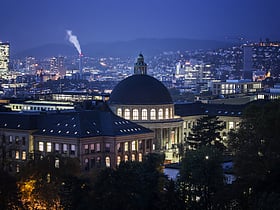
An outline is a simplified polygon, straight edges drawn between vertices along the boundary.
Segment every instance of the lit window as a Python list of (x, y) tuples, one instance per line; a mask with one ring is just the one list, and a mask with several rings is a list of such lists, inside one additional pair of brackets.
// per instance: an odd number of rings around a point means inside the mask
[(55, 160), (55, 168), (59, 168), (59, 159), (57, 157)]
[(147, 120), (148, 116), (147, 118), (147, 109), (143, 109), (142, 112), (142, 120)]
[(47, 142), (47, 152), (52, 152), (52, 144), (49, 142)]
[(132, 141), (131, 145), (132, 147), (132, 151), (135, 151), (136, 149), (136, 141)]
[(158, 112), (158, 119), (163, 119), (163, 109), (159, 109)]
[(234, 129), (234, 122), (229, 122), (229, 129)]
[(100, 147), (100, 143), (97, 143), (96, 146), (96, 151), (99, 152), (101, 151)]
[(143, 148), (142, 141), (143, 140), (139, 140), (138, 143), (138, 147), (141, 151), (143, 149), (142, 146)]
[(26, 160), (26, 151), (22, 151), (22, 160)]
[(139, 118), (139, 114), (138, 109), (133, 109), (133, 120), (138, 120)]
[(72, 144), (70, 150), (71, 148), (70, 153), (71, 155), (75, 155), (76, 146)]
[(119, 165), (121, 161), (121, 157), (119, 156), (117, 156), (117, 165)]
[(127, 161), (128, 161), (128, 155), (125, 155), (124, 160)]
[(165, 110), (165, 119), (169, 119), (169, 109), (167, 107)]
[(132, 154), (131, 159), (133, 161), (135, 161), (135, 154)]
[(117, 114), (118, 116), (122, 117), (122, 109), (120, 108), (117, 109)]
[(110, 167), (110, 157), (107, 156), (105, 159), (106, 167)]
[(128, 151), (128, 142), (125, 142), (125, 146), (124, 150), (127, 151)]
[(124, 118), (129, 120), (130, 118), (130, 110), (129, 109), (125, 109)]
[(15, 154), (15, 159), (19, 159), (19, 151), (16, 151)]
[(150, 119), (152, 120), (156, 120), (156, 110), (155, 109), (151, 109), (150, 114)]
[(95, 148), (93, 143), (92, 145), (91, 143), (90, 148), (90, 152), (93, 153), (94, 153)]
[(68, 144), (63, 144), (63, 153), (67, 153), (68, 148), (67, 145)]
[(59, 151), (60, 149), (59, 143), (55, 143), (55, 151)]
[(43, 152), (44, 150), (44, 142), (39, 142), (39, 151)]
[(173, 110), (174, 109), (170, 108), (170, 118), (174, 117), (173, 116)]
[(142, 162), (142, 153), (139, 153), (139, 159), (138, 157), (139, 162)]
[(19, 169), (19, 164), (17, 164), (16, 167), (16, 171), (18, 174), (20, 170)]

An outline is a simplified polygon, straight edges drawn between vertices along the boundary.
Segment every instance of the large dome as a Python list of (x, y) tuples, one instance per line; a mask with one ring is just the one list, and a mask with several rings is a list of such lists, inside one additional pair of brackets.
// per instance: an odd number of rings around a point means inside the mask
[(169, 92), (165, 86), (161, 82), (154, 78), (148, 75), (142, 74), (135, 74), (125, 79), (118, 84), (114, 89), (111, 94), (109, 101), (110, 104), (134, 105), (152, 105), (169, 104), (173, 104), (173, 102)]

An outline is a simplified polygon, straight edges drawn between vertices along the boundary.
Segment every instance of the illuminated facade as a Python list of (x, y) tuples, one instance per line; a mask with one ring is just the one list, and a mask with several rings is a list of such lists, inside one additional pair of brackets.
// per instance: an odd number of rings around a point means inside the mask
[(0, 154), (7, 164), (4, 166), (12, 173), (19, 172), (21, 167), (31, 158), (39, 156), (45, 156), (49, 154), (53, 154), (57, 155), (58, 161), (60, 156), (76, 158), (80, 160), (82, 171), (89, 171), (97, 168), (110, 167), (114, 168), (122, 161), (142, 161), (145, 155), (153, 151), (152, 145), (154, 136), (152, 131), (142, 126), (114, 115), (108, 107), (104, 106), (100, 109), (90, 110), (68, 110), (56, 112), (0, 112)]
[(165, 152), (166, 162), (174, 162), (178, 161), (178, 144), (180, 144), (183, 138), (182, 129), (183, 122), (181, 118), (174, 115), (174, 105), (171, 97), (166, 87), (161, 82), (147, 74), (147, 65), (144, 61), (144, 56), (140, 54), (134, 66), (134, 74), (120, 82), (114, 89), (109, 99), (109, 104), (112, 111), (119, 116), (127, 120), (130, 120), (154, 131), (155, 137), (153, 144), (153, 150), (160, 152)]
[(8, 43), (1, 43), (0, 41), (0, 75), (3, 75), (8, 73), (9, 69), (9, 64), (10, 60), (9, 62), (10, 56), (10, 44)]

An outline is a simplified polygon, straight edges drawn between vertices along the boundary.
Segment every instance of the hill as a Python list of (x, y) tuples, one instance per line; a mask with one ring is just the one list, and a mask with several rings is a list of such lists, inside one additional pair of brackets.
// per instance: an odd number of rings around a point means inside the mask
[[(233, 45), (233, 43), (224, 42), (220, 41), (207, 40), (203, 40), (183, 39), (176, 38), (172, 39), (138, 39), (129, 41), (107, 42), (96, 42), (81, 46), (83, 54), (89, 56), (95, 57), (106, 56), (125, 57), (137, 54), (141, 52), (148, 56), (152, 56), (163, 52), (174, 51), (189, 51), (201, 49), (203, 50), (210, 49), (223, 48), (228, 47)], [(66, 44), (48, 44), (16, 53), (13, 57), (20, 58), (28, 56), (45, 57), (49, 57), (61, 55), (68, 56), (72, 56), (78, 54), (75, 48), (69, 43)]]

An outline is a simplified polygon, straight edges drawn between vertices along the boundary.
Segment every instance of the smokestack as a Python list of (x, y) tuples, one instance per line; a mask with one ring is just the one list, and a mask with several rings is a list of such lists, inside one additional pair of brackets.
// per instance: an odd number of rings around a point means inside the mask
[(80, 78), (82, 78), (83, 68), (82, 64), (82, 60), (83, 54), (79, 54), (79, 70)]

